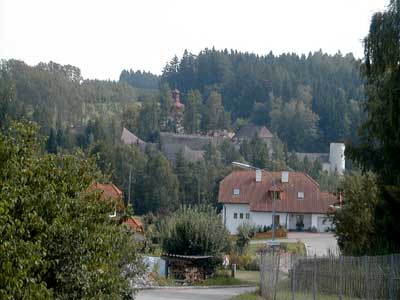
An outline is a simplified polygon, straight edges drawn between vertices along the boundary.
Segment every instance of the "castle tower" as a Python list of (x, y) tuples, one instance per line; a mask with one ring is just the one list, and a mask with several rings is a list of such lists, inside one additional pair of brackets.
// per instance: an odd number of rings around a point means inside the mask
[(330, 173), (332, 174), (336, 172), (340, 175), (343, 175), (345, 170), (345, 144), (343, 143), (331, 143), (330, 146), (330, 152), (329, 156), (330, 166)]
[(184, 132), (183, 123), (184, 105), (180, 101), (180, 92), (177, 88), (172, 91), (172, 96), (174, 100), (174, 105), (173, 103), (171, 114), (174, 119), (175, 125), (175, 129), (177, 133), (182, 133)]

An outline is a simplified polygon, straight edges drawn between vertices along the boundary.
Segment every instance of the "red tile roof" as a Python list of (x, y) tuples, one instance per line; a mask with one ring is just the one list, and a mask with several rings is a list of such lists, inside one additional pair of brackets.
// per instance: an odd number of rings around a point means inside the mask
[(106, 200), (107, 200), (111, 199), (116, 201), (117, 203), (117, 210), (119, 211), (123, 211), (125, 207), (124, 208), (124, 203), (122, 197), (122, 191), (112, 183), (107, 184), (103, 184), (95, 182), (89, 188), (90, 191), (94, 191), (96, 190), (101, 192), (101, 199)]
[[(271, 177), (275, 179), (276, 189), (281, 191), (280, 196), (281, 199), (276, 201), (276, 212), (306, 213), (326, 213), (329, 209), (329, 205), (338, 201), (333, 194), (321, 192), (318, 183), (305, 173), (297, 172), (289, 172), (289, 182), (284, 184), (281, 180), (281, 176), (282, 172), (272, 172), (262, 171), (262, 177), (261, 182), (255, 182), (255, 170), (235, 170), (222, 180), (220, 184), (218, 202), (230, 204), (249, 204), (251, 211), (272, 211), (273, 207), (273, 203), (272, 192), (274, 188)], [(298, 199), (298, 192), (304, 192), (304, 199)], [(234, 195), (233, 189), (240, 189), (239, 195)]]
[(124, 223), (125, 224), (129, 227), (135, 232), (138, 232), (142, 233), (144, 232), (144, 228), (142, 222), (141, 222), (137, 219), (133, 217), (129, 217)]

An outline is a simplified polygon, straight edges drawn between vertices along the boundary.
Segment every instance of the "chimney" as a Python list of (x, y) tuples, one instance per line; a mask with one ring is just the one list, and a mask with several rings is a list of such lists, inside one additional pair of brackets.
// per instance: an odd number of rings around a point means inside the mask
[(256, 169), (256, 182), (261, 182), (262, 176), (262, 171), (260, 169)]
[(284, 183), (288, 183), (289, 181), (289, 172), (285, 171), (283, 171), (281, 177), (281, 182)]

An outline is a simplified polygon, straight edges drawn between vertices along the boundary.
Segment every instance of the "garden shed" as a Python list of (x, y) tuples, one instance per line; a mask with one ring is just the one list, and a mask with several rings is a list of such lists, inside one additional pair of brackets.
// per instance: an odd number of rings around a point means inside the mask
[(215, 264), (215, 260), (213, 256), (183, 255), (169, 254), (165, 254), (161, 256), (166, 262), (166, 277), (171, 277), (177, 281), (185, 284), (189, 283), (198, 282), (206, 279), (213, 274), (214, 270), (213, 265)]

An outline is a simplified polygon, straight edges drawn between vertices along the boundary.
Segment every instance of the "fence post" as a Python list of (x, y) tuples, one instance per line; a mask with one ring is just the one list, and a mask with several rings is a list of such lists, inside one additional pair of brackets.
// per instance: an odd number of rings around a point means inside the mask
[(339, 299), (342, 300), (343, 298), (343, 257), (341, 254), (339, 257)]
[(394, 262), (394, 256), (395, 255), (391, 254), (390, 259), (390, 288), (389, 292), (390, 300), (395, 300), (394, 282), (394, 267), (395, 269)]
[(364, 275), (365, 273), (364, 280), (365, 278), (364, 283), (366, 294), (366, 299), (370, 299), (369, 290), (369, 274), (368, 261), (368, 257), (366, 256), (363, 257), (364, 265)]
[(232, 278), (236, 278), (236, 272), (237, 266), (236, 264), (232, 264), (231, 269), (231, 276)]
[[(279, 276), (280, 262), (280, 252), (278, 249), (277, 256), (277, 260), (276, 271), (274, 289), (274, 295), (273, 299), (276, 300), (277, 288)], [(275, 260), (276, 262), (276, 259)]]
[(317, 260), (316, 253), (314, 256), (314, 260), (313, 277), (313, 300), (316, 300), (316, 279), (317, 267), (317, 263), (316, 265)]
[(293, 262), (293, 254), (291, 255), (291, 259), (292, 275), (292, 300), (295, 300), (295, 264)]

